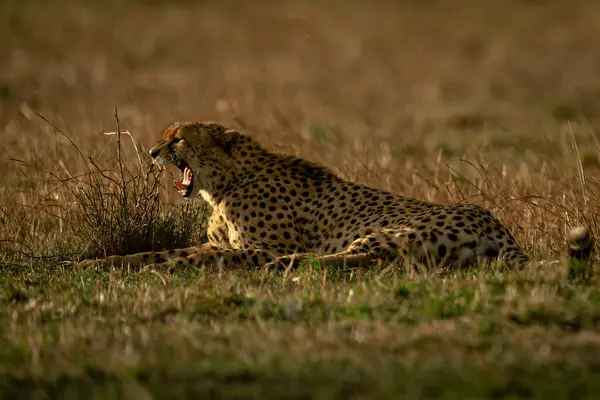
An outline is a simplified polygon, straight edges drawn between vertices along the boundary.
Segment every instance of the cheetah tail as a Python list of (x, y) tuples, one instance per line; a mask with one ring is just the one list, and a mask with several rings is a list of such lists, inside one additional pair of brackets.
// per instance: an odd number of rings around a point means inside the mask
[(580, 225), (570, 230), (567, 235), (567, 243), (570, 258), (584, 261), (590, 259), (594, 251), (594, 244), (595, 240), (592, 233), (588, 227)]

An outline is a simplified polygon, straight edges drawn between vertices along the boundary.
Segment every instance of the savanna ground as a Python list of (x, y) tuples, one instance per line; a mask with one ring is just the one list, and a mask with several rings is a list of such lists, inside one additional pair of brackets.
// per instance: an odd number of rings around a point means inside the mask
[[(448, 398), (550, 397), (591, 398), (600, 394), (600, 302), (599, 265), (554, 264), (511, 273), (493, 267), (457, 272), (408, 273), (382, 266), (370, 271), (333, 271), (312, 264), (287, 274), (205, 270), (175, 271), (78, 270), (73, 263), (87, 257), (183, 245), (202, 240), (203, 204), (184, 204), (170, 183), (171, 169), (161, 175), (150, 166), (146, 151), (172, 120), (211, 119), (249, 131), (270, 148), (296, 154), (329, 166), (344, 177), (402, 194), (440, 202), (472, 202), (491, 208), (514, 232), (529, 253), (538, 258), (562, 257), (567, 228), (585, 222), (598, 235), (600, 148), (596, 133), (600, 128), (600, 5), (591, 0), (521, 1), (262, 1), (57, 1), (11, 0), (0, 3), (0, 172), (0, 398), (171, 398), (197, 395), (230, 398)], [(131, 133), (118, 139), (102, 133), (116, 131), (115, 105), (120, 129)]]

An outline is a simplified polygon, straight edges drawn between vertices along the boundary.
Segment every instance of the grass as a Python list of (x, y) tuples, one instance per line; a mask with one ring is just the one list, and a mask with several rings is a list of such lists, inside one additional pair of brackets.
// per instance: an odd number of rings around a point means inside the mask
[[(492, 266), (462, 271), (405, 272), (381, 266), (369, 271), (334, 271), (311, 264), (289, 274), (204, 270), (161, 272), (74, 268), (80, 258), (184, 245), (203, 240), (204, 205), (183, 202), (169, 181), (173, 171), (152, 170), (146, 153), (166, 124), (179, 119), (211, 119), (252, 132), (267, 147), (323, 163), (347, 178), (401, 194), (439, 202), (471, 202), (490, 208), (515, 234), (521, 244), (536, 258), (557, 258), (563, 255), (566, 229), (584, 222), (598, 235), (600, 148), (597, 135), (600, 117), (597, 39), (600, 7), (592, 1), (555, 1), (551, 5), (513, 0), (497, 5), (473, 1), (413, 3), (319, 2), (201, 2), (167, 1), (77, 2), (63, 0), (59, 8), (34, 0), (0, 3), (0, 126), (3, 144), (0, 155), (0, 398), (442, 398), (596, 398), (599, 392), (600, 291), (599, 262), (543, 265), (511, 273)], [(131, 135), (105, 136), (117, 128)]]
[(600, 286), (568, 280), (563, 274), (532, 271), (509, 274), (492, 271), (468, 271), (452, 276), (406, 276), (396, 271), (370, 271), (357, 275), (335, 271), (302, 270), (284, 279), (280, 275), (224, 273), (220, 275), (191, 271), (168, 276), (147, 272), (105, 271), (31, 266), (25, 274), (23, 270), (5, 271), (2, 276), (2, 303), (7, 308), (2, 317), (2, 396), (48, 393), (51, 397), (136, 396), (150, 393), (158, 398), (217, 395), (223, 398), (277, 398), (388, 397), (403, 394), (409, 397), (464, 398), (531, 395), (540, 398), (551, 395), (566, 397), (590, 395), (598, 389), (597, 337), (594, 333), (600, 322)]

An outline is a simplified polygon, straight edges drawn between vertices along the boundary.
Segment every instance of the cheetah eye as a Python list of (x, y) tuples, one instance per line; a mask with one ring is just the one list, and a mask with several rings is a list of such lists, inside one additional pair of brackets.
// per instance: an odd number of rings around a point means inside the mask
[(182, 140), (180, 138), (173, 138), (172, 143), (178, 143)]

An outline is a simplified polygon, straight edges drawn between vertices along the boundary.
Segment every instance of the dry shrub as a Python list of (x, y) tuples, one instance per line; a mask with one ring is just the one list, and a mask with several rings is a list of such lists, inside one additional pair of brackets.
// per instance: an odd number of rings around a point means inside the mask
[[(68, 178), (55, 176), (71, 195), (74, 205), (73, 210), (67, 214), (68, 223), (73, 229), (74, 239), (72, 243), (84, 248), (81, 255), (84, 259), (116, 254), (120, 255), (146, 251), (155, 251), (179, 247), (186, 247), (204, 240), (202, 225), (206, 214), (206, 207), (190, 201), (179, 206), (168, 204), (161, 199), (159, 190), (161, 170), (152, 164), (145, 152), (137, 145), (129, 132), (121, 132), (116, 108), (115, 111), (117, 132), (107, 133), (116, 137), (117, 159), (99, 159), (90, 155), (86, 157), (78, 147), (63, 131), (41, 116), (43, 120), (52, 125), (57, 132), (66, 137), (79, 157), (84, 160), (87, 170), (84, 174), (77, 175), (67, 172)], [(139, 163), (135, 169), (127, 166), (122, 153), (123, 143), (122, 138), (129, 136)]]
[(179, 207), (162, 203), (159, 194), (159, 172), (150, 165), (146, 165), (144, 171), (128, 177), (124, 175), (117, 174), (115, 170), (103, 170), (95, 163), (91, 162), (93, 170), (77, 186), (73, 193), (78, 204), (78, 209), (74, 216), (80, 235), (86, 245), (86, 257), (97, 257), (116, 254), (122, 255), (146, 251), (163, 250), (169, 248), (186, 247), (201, 239), (198, 235), (200, 222), (203, 218), (205, 208), (197, 207), (190, 202)]

